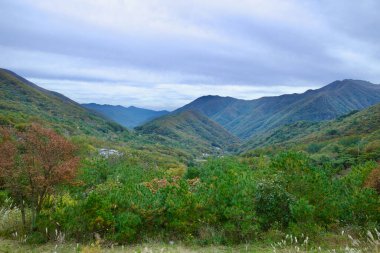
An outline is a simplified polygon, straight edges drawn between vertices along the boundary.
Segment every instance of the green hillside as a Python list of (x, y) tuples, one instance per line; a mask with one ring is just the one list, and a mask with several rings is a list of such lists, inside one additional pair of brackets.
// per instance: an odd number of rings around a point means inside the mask
[(137, 133), (151, 136), (150, 139), (158, 142), (176, 146), (188, 150), (206, 153), (219, 153), (225, 151), (235, 150), (239, 142), (237, 138), (230, 134), (222, 127), (205, 116), (197, 112), (191, 111), (186, 111), (178, 113), (167, 115), (151, 121), (144, 125), (136, 128)]
[(369, 159), (380, 160), (380, 103), (361, 111), (354, 111), (337, 119), (323, 122), (299, 122), (287, 125), (274, 129), (262, 134), (255, 135), (246, 143), (242, 146), (242, 150), (249, 150), (269, 147), (276, 149), (285, 149), (290, 148), (304, 150), (315, 156), (322, 156), (332, 158), (339, 158), (349, 162), (353, 159), (359, 159), (367, 160)]
[(342, 81), (336, 81), (320, 89), (314, 90), (309, 90), (301, 94), (292, 94), (273, 97), (265, 97), (253, 100), (241, 100), (228, 97), (210, 96), (201, 97), (176, 111), (196, 110), (204, 114), (213, 120), (219, 123), (231, 133), (243, 139), (247, 139), (257, 133), (262, 133), (270, 129), (287, 124), (303, 120), (316, 122), (326, 120), (330, 120), (348, 113), (353, 110), (360, 110), (380, 102), (380, 86), (364, 81), (347, 79)]
[(9, 124), (13, 125), (31, 122), (40, 122), (47, 126), (56, 130), (66, 135), (91, 135), (95, 136), (110, 135), (115, 135), (120, 132), (127, 132), (123, 127), (116, 123), (110, 121), (97, 114), (82, 107), (77, 103), (58, 93), (46, 90), (34, 84), (10, 71), (0, 68), (0, 125)]
[[(64, 249), (85, 252), (130, 250), (132, 245), (161, 241), (168, 242), (172, 245), (197, 245), (196, 252), (204, 245), (223, 245), (223, 252), (239, 247), (239, 251), (246, 252), (250, 244), (259, 246), (250, 248), (251, 252), (321, 252), (325, 249), (335, 249), (324, 252), (348, 252), (353, 243), (369, 250), (349, 252), (374, 252), (378, 245), (380, 217), (380, 167), (374, 160), (380, 160), (380, 104), (324, 122), (300, 121), (255, 134), (251, 140), (244, 144), (221, 125), (197, 110), (181, 110), (152, 120), (130, 132), (119, 133), (124, 129), (58, 93), (45, 90), (8, 71), (1, 70), (0, 125), (22, 126), (26, 123), (39, 121), (43, 127), (0, 129), (0, 246), (11, 252), (18, 244), (26, 246), (26, 251), (35, 245), (55, 245), (56, 252)], [(227, 119), (222, 113), (213, 116), (225, 119), (224, 124), (233, 123), (233, 118), (244, 112), (248, 116), (252, 107), (244, 107), (237, 99), (208, 96), (195, 101), (200, 107), (205, 101), (204, 113), (212, 113), (215, 108), (232, 118)], [(267, 115), (276, 115), (279, 109), (276, 105), (299, 101), (298, 95), (288, 95), (275, 98), (262, 98), (255, 117), (275, 122)], [(53, 128), (71, 138), (65, 139), (44, 128)], [(294, 108), (288, 108), (287, 115), (303, 115)], [(4, 246), (4, 238), (18, 243)]]
[(156, 111), (142, 108), (138, 108), (133, 106), (128, 107), (124, 107), (119, 105), (115, 106), (111, 105), (102, 105), (94, 103), (87, 104), (82, 104), (82, 106), (86, 108), (94, 111), (99, 113), (108, 118), (118, 123), (123, 126), (131, 129), (135, 127), (143, 124), (158, 117), (168, 114), (169, 112), (164, 110), (162, 111)]

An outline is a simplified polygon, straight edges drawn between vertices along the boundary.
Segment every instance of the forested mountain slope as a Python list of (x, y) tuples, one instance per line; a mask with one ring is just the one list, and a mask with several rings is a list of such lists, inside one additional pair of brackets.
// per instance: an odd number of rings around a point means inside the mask
[(221, 126), (200, 113), (193, 111), (185, 111), (164, 116), (149, 122), (139, 127), (135, 128), (138, 134), (151, 135), (151, 138), (156, 140), (161, 143), (166, 143), (190, 150), (194, 150), (209, 153), (219, 153), (226, 150), (230, 151), (236, 148), (239, 142), (238, 138), (232, 135)]
[(84, 108), (77, 103), (61, 94), (44, 89), (34, 84), (10, 71), (4, 69), (0, 69), (0, 123), (13, 125), (18, 124), (32, 122), (43, 122), (49, 126), (64, 134), (75, 135), (82, 134), (98, 136), (101, 135), (113, 135), (126, 130), (126, 129), (114, 122), (108, 120), (96, 113), (88, 110)]
[(322, 88), (314, 90), (309, 90), (301, 94), (293, 94), (270, 97), (265, 97), (253, 100), (242, 100), (229, 97), (209, 96), (201, 97), (179, 109), (176, 111), (181, 111), (194, 110), (199, 111), (220, 124), (233, 134), (243, 139), (247, 139), (257, 133), (261, 133), (273, 128), (302, 120), (316, 122), (326, 120), (330, 120), (355, 110), (360, 110), (380, 102), (380, 85), (373, 84), (365, 81), (347, 79), (342, 81), (336, 81)]
[(280, 149), (290, 149), (303, 150), (311, 154), (314, 154), (319, 156), (323, 155), (334, 159), (338, 157), (349, 163), (352, 159), (361, 158), (365, 160), (371, 159), (380, 161), (380, 104), (377, 104), (361, 111), (355, 111), (331, 121), (317, 122), (298, 122), (273, 129), (265, 133), (255, 135), (246, 143), (241, 148), (242, 151), (246, 151), (264, 148), (268, 148), (273, 150)]

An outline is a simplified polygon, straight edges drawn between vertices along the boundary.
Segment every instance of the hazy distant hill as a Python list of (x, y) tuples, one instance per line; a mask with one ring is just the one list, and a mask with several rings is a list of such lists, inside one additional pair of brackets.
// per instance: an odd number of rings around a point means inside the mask
[(170, 143), (182, 148), (199, 152), (218, 152), (224, 150), (231, 150), (237, 147), (239, 140), (228, 132), (221, 126), (198, 112), (190, 111), (178, 112), (180, 113), (170, 114), (153, 120), (142, 126), (135, 128), (137, 132), (141, 134), (150, 135), (160, 143)]
[(128, 107), (124, 107), (119, 105), (115, 106), (111, 105), (102, 105), (94, 103), (87, 104), (81, 104), (86, 108), (93, 110), (118, 123), (122, 125), (131, 129), (135, 127), (143, 124), (151, 120), (164, 115), (168, 114), (169, 112), (165, 110), (161, 111), (156, 111), (147, 109), (139, 108), (132, 106)]
[(15, 124), (24, 123), (32, 121), (42, 122), (66, 134), (81, 134), (96, 135), (111, 134), (122, 131), (126, 131), (126, 129), (116, 123), (110, 121), (97, 114), (82, 107), (77, 103), (59, 93), (50, 91), (42, 88), (21, 77), (10, 71), (4, 69), (0, 69), (0, 124)]
[(233, 134), (243, 139), (247, 139), (256, 133), (261, 133), (279, 126), (303, 120), (315, 122), (325, 120), (329, 120), (348, 113), (353, 110), (360, 110), (380, 102), (380, 85), (376, 85), (365, 81), (347, 79), (342, 81), (336, 81), (322, 88), (315, 90), (309, 90), (301, 94), (293, 94), (271, 97), (265, 97), (253, 100), (242, 100), (229, 97), (209, 96), (200, 97), (189, 104), (177, 110), (176, 112), (191, 110), (197, 110), (220, 124)]

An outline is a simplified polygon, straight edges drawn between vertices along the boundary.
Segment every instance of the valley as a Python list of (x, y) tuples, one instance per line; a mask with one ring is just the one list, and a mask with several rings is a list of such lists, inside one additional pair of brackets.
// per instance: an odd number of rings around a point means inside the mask
[(380, 0), (347, 1), (257, 0), (240, 1), (222, 0), (95, 0), (68, 0), (60, 1), (38, 0), (0, 0), (0, 253), (70, 253), (132, 252), (137, 253), (243, 252), (262, 253), (380, 253), (380, 28)]
[[(239, 245), (246, 242), (252, 252), (269, 252), (268, 244), (289, 240), (289, 235), (299, 238), (303, 243), (286, 245), (276, 244), (278, 252), (291, 252), (301, 247), (306, 252), (313, 252), (320, 247), (325, 251), (350, 247), (355, 250), (357, 246), (349, 238), (356, 237), (370, 253), (378, 244), (378, 225), (380, 221), (380, 179), (379, 175), (380, 149), (380, 85), (358, 80), (336, 81), (324, 87), (303, 93), (247, 100), (216, 96), (203, 96), (173, 111), (155, 111), (132, 107), (91, 104), (82, 105), (58, 93), (46, 90), (10, 71), (2, 69), (0, 73), (0, 187), (0, 203), (1, 207), (0, 235), (7, 239), (0, 242), (0, 246), (13, 247), (12, 239), (27, 244), (19, 247), (27, 248), (34, 244), (43, 244), (42, 249), (59, 240), (63, 252), (76, 243), (83, 245), (83, 249), (104, 250), (111, 245), (123, 245), (148, 243), (147, 247), (158, 247), (148, 242), (153, 239), (161, 242), (174, 241), (179, 247), (158, 244), (169, 252), (194, 251), (224, 252), (223, 245), (235, 245), (233, 249), (242, 250)], [(367, 240), (368, 231), (374, 234), (374, 239)], [(333, 237), (339, 242), (323, 243)], [(40, 188), (42, 195), (35, 195)]]

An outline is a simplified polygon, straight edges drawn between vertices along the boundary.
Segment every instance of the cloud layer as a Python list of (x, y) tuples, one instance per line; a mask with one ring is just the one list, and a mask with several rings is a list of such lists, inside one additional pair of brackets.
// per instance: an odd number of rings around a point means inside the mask
[(380, 2), (376, 0), (350, 1), (342, 0), (331, 1), (273, 0), (210, 0), (206, 1), (196, 0), (70, 0), (60, 1), (38, 0), (5, 0), (0, 2), (0, 66), (14, 71), (31, 79), (41, 86), (60, 92), (80, 102), (92, 102), (140, 106), (159, 109), (174, 109), (202, 95), (215, 94), (250, 99), (266, 95), (301, 92), (309, 88), (319, 87), (337, 79), (352, 78), (369, 80), (376, 83), (380, 82), (380, 16), (377, 12), (380, 8)]

